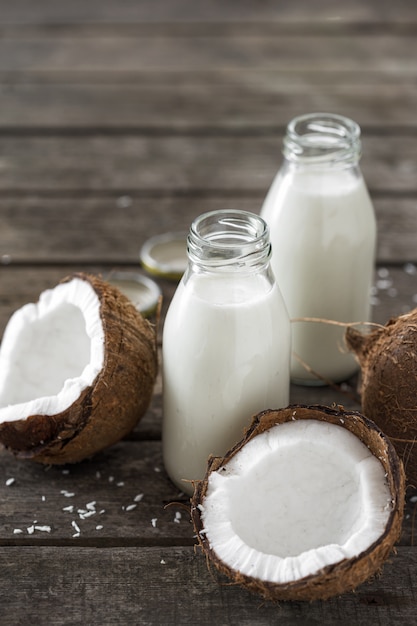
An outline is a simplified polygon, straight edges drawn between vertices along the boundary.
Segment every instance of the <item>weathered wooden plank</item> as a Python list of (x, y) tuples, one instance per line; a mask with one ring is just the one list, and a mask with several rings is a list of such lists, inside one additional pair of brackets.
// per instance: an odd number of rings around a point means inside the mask
[(70, 3), (59, 3), (48, 0), (38, 0), (35, 8), (31, 0), (21, 0), (14, 3), (2, 2), (2, 21), (23, 24), (82, 22), (107, 23), (134, 22), (167, 23), (200, 23), (240, 21), (251, 23), (265, 21), (305, 23), (314, 22), (358, 22), (367, 24), (384, 23), (395, 23), (415, 19), (415, 7), (412, 0), (402, 0), (395, 4), (370, 0), (352, 0), (346, 5), (335, 6), (330, 0), (316, 0), (313, 7), (310, 2), (261, 3), (249, 2), (236, 4), (217, 0), (210, 0), (200, 3), (184, 0), (174, 3), (167, 0), (143, 0), (139, 3), (134, 0), (119, 0), (116, 4), (110, 1), (90, 0), (86, 2), (74, 0)]
[[(326, 70), (319, 67), (314, 71), (296, 70), (287, 71), (285, 67), (266, 69), (260, 68), (235, 69), (226, 67), (197, 71), (185, 70), (172, 71), (161, 69), (154, 72), (137, 69), (132, 71), (121, 69), (90, 72), (83, 71), (82, 67), (78, 70), (68, 70), (64, 73), (52, 69), (24, 70), (17, 72), (0, 71), (0, 82), (5, 97), (13, 97), (9, 90), (15, 87), (17, 91), (16, 100), (20, 91), (38, 90), (38, 85), (44, 85), (50, 90), (55, 86), (61, 86), (69, 91), (70, 87), (79, 90), (94, 86), (115, 88), (119, 86), (127, 87), (133, 98), (137, 89), (141, 87), (145, 96), (152, 88), (164, 90), (170, 86), (181, 92), (191, 91), (189, 97), (193, 95), (191, 90), (192, 86), (196, 86), (197, 92), (207, 86), (217, 90), (220, 98), (223, 91), (227, 94), (232, 87), (237, 90), (245, 90), (249, 93), (284, 93), (296, 95), (322, 87), (326, 91), (350, 89), (358, 90), (374, 85), (377, 90), (393, 86), (413, 92), (414, 73), (403, 66), (393, 69), (389, 67), (366, 70)], [(54, 97), (60, 98), (58, 89)], [(43, 99), (40, 92), (37, 97)], [(45, 101), (46, 106), (52, 105)], [(365, 89), (363, 93), (369, 92)]]
[[(282, 137), (280, 133), (263, 136), (244, 135), (227, 137), (217, 136), (184, 135), (179, 137), (129, 135), (111, 136), (95, 135), (82, 137), (60, 136), (45, 136), (40, 131), (39, 136), (23, 136), (3, 137), (0, 146), (0, 192), (18, 195), (44, 193), (77, 194), (110, 192), (116, 194), (168, 195), (216, 193), (223, 195), (265, 194), (281, 162), (281, 149)], [(417, 142), (412, 135), (391, 134), (387, 136), (364, 136), (362, 168), (371, 193), (415, 194), (417, 190)]]
[(90, 548), (48, 548), (44, 547), (10, 548), (0, 549), (2, 625), (9, 626), (28, 623), (36, 617), (36, 624), (43, 626), (52, 622), (58, 626), (66, 624), (87, 624), (94, 625), (130, 623), (159, 626), (163, 624), (198, 624), (204, 626), (215, 624), (262, 626), (278, 623), (287, 624), (333, 624), (367, 626), (371, 624), (389, 624), (393, 626), (410, 626), (415, 625), (416, 589), (413, 583), (417, 575), (417, 549), (403, 548), (385, 565), (382, 576), (360, 586), (356, 592), (321, 602), (308, 603), (296, 602), (268, 603), (236, 586), (224, 584), (226, 580), (213, 572), (209, 572), (203, 557), (191, 548), (118, 548), (97, 550)]
[[(367, 75), (362, 84), (352, 84), (346, 77), (325, 74), (315, 75), (300, 73), (293, 76), (280, 72), (241, 72), (220, 73), (203, 80), (199, 76), (183, 74), (177, 77), (175, 89), (172, 77), (161, 77), (160, 83), (148, 84), (147, 74), (128, 75), (129, 84), (120, 84), (116, 74), (112, 75), (116, 84), (96, 84), (100, 76), (77, 75), (76, 80), (84, 79), (84, 84), (54, 84), (50, 74), (26, 76), (26, 84), (14, 84), (24, 79), (13, 73), (12, 80), (0, 76), (1, 89), (0, 130), (19, 133), (35, 130), (77, 132), (100, 129), (101, 133), (128, 130), (146, 133), (214, 132), (233, 133), (261, 133), (281, 131), (287, 122), (295, 116), (311, 111), (330, 111), (351, 117), (360, 123), (364, 132), (388, 132), (393, 128), (416, 128), (417, 88), (415, 84), (415, 73), (401, 80), (396, 74), (392, 80), (389, 72)], [(107, 75), (101, 80), (110, 81), (111, 77)]]
[(312, 36), (308, 34), (285, 36), (264, 35), (242, 36), (237, 33), (223, 33), (216, 36), (170, 36), (140, 37), (130, 36), (86, 37), (82, 35), (63, 38), (51, 31), (50, 37), (0, 37), (0, 71), (15, 72), (32, 70), (65, 71), (83, 70), (89, 72), (105, 71), (121, 69), (125, 71), (205, 71), (219, 68), (278, 70), (292, 71), (296, 70), (323, 71), (367, 71), (404, 69), (415, 74), (417, 67), (417, 41), (414, 33), (399, 37), (387, 34), (368, 36), (358, 34), (353, 38), (339, 33), (337, 37)]
[[(204, 196), (145, 198), (136, 196), (90, 197), (77, 198), (32, 196), (20, 198), (10, 197), (0, 198), (0, 229), (2, 236), (0, 256), (4, 262), (21, 263), (44, 262), (90, 264), (104, 263), (108, 265), (122, 263), (138, 264), (140, 248), (148, 237), (170, 231), (187, 232), (193, 219), (202, 212), (230, 208), (236, 208), (259, 213), (265, 195), (257, 192), (247, 197), (211, 194), (207, 192)], [(374, 202), (378, 228), (377, 260), (381, 263), (417, 261), (417, 198), (394, 197), (390, 198), (376, 196)]]
[[(61, 544), (77, 538), (81, 544), (109, 545), (120, 540), (135, 545), (151, 544), (174, 545), (178, 543), (190, 545), (194, 543), (192, 527), (189, 514), (179, 506), (165, 506), (172, 502), (187, 501), (166, 475), (162, 462), (160, 442), (134, 442), (124, 441), (97, 455), (92, 459), (65, 468), (54, 466), (44, 466), (28, 461), (17, 461), (8, 451), (0, 451), (0, 471), (2, 478), (0, 486), (0, 543), (29, 545), (37, 542)], [(15, 479), (12, 485), (6, 486), (7, 479)], [(49, 530), (41, 529), (46, 526)]]
[[(41, 291), (53, 287), (62, 279), (73, 272), (82, 271), (90, 272), (104, 276), (108, 275), (109, 266), (75, 264), (38, 266), (0, 265), (0, 337), (8, 319), (14, 310), (28, 302), (36, 301)], [(384, 265), (376, 271), (374, 283), (374, 293), (372, 297), (373, 307), (373, 320), (378, 323), (384, 323), (392, 316), (403, 314), (416, 306), (417, 302), (417, 265), (412, 263), (396, 266)], [(162, 290), (163, 298), (162, 320), (176, 287), (176, 282), (153, 277)], [(114, 269), (137, 272), (139, 268), (135, 265), (124, 265), (124, 267), (114, 265)]]
[[(9, 318), (14, 310), (27, 303), (36, 301), (43, 290), (54, 287), (61, 279), (76, 271), (88, 271), (105, 276), (109, 268), (104, 266), (70, 264), (63, 266), (19, 266), (13, 265), (0, 265), (0, 337)], [(373, 321), (380, 323), (384, 323), (391, 317), (402, 314), (417, 306), (417, 264), (406, 264), (397, 267), (389, 265), (379, 268), (375, 275), (372, 313)], [(168, 306), (177, 284), (173, 281), (154, 278), (161, 288), (163, 296), (163, 302), (161, 326)], [(137, 266), (123, 266), (124, 271), (137, 271)]]

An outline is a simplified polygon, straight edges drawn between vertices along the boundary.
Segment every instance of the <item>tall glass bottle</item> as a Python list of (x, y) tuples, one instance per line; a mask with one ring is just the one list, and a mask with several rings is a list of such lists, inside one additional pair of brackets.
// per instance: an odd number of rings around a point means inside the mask
[(346, 350), (343, 339), (345, 329), (341, 326), (293, 320), (306, 317), (325, 319), (337, 322), (365, 322), (370, 320), (370, 291), (373, 274), (376, 237), (376, 223), (372, 204), (359, 165), (361, 152), (360, 127), (353, 121), (338, 115), (317, 113), (297, 117), (288, 124), (283, 146), (283, 163), (275, 178), (263, 204), (261, 215), (269, 224), (273, 253), (271, 263), (292, 321), (292, 345), (291, 380), (301, 384), (322, 384), (326, 381), (341, 382), (354, 374), (358, 367), (356, 360)]
[(188, 267), (175, 293), (167, 314), (163, 332), (163, 455), (168, 474), (181, 490), (192, 494), (193, 485), (189, 481), (204, 478), (209, 454), (222, 455), (241, 438), (253, 415), (266, 408), (287, 406), (289, 398), (290, 326), (286, 308), (270, 267), (271, 249), (267, 224), (258, 215), (236, 210), (225, 210), (203, 214), (193, 222), (187, 239)]

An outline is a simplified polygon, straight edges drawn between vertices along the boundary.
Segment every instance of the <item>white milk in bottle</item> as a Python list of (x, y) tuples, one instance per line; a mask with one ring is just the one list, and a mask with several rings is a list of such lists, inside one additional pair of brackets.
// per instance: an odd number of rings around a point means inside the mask
[(168, 311), (163, 332), (163, 451), (165, 467), (172, 480), (183, 492), (192, 493), (193, 487), (189, 481), (203, 479), (209, 455), (222, 455), (240, 440), (253, 415), (266, 408), (287, 406), (289, 398), (290, 325), (284, 302), (269, 265), (270, 253), (269, 233), (266, 224), (259, 216), (241, 211), (215, 211), (201, 216), (193, 222), (187, 242), (189, 261), (188, 268), (177, 289)]
[(292, 346), (291, 377), (294, 382), (302, 384), (323, 384), (327, 381), (339, 382), (352, 376), (358, 368), (356, 360), (347, 350), (344, 343), (345, 327), (323, 323), (295, 321), (300, 318), (314, 318), (346, 323), (370, 321), (370, 292), (373, 275), (376, 235), (376, 223), (372, 204), (358, 164), (360, 156), (360, 130), (357, 124), (341, 116), (326, 114), (311, 114), (295, 118), (288, 126), (283, 148), (284, 162), (267, 195), (261, 213), (269, 225), (273, 252), (271, 263), (292, 321)]

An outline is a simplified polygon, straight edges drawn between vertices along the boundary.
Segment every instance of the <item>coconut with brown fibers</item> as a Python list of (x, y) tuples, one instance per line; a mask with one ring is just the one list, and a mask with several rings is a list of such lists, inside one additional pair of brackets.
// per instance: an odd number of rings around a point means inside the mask
[(210, 562), (234, 582), (270, 600), (308, 600), (325, 599), (354, 589), (379, 570), (391, 552), (400, 534), (404, 502), (404, 474), (401, 462), (389, 440), (374, 423), (359, 413), (319, 406), (294, 405), (284, 409), (265, 411), (257, 415), (241, 441), (222, 458), (211, 457), (204, 480), (196, 483), (191, 503), (191, 513), (199, 544)]
[(156, 333), (153, 327), (118, 289), (98, 277), (82, 274), (74, 274), (52, 289), (43, 292), (36, 304), (27, 304), (12, 315), (5, 330), (0, 351), (0, 442), (17, 456), (48, 464), (58, 464), (78, 462), (117, 442), (130, 432), (145, 412), (150, 402), (157, 371)]
[(417, 316), (417, 308), (404, 315), (390, 319), (386, 325), (377, 328), (368, 334), (363, 334), (353, 327), (348, 328), (346, 332), (346, 344), (355, 353), (361, 368), (361, 400), (363, 413), (377, 423), (380, 428), (389, 436), (403, 461), (408, 484), (417, 487)]

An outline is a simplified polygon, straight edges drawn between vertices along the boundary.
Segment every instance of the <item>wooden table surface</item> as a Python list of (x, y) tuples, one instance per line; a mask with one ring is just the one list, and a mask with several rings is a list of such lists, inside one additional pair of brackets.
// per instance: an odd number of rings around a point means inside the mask
[[(187, 230), (193, 218), (206, 210), (233, 207), (257, 212), (281, 160), (281, 140), (286, 123), (297, 114), (320, 110), (351, 116), (361, 125), (363, 136), (362, 168), (374, 202), (379, 229), (373, 319), (379, 323), (417, 306), (417, 18), (415, 0), (391, 2), (381, 0), (261, 2), (169, 0), (75, 0), (68, 2), (0, 1), (0, 337), (11, 313), (75, 270), (104, 273), (114, 269), (139, 270), (139, 248), (149, 236), (172, 230)], [(90, 460), (68, 467), (43, 467), (0, 451), (0, 625), (80, 624), (246, 624), (312, 624), (403, 625), (417, 623), (416, 489), (408, 489), (404, 529), (399, 546), (379, 577), (362, 585), (356, 592), (318, 603), (266, 603), (208, 571), (204, 557), (196, 550), (193, 530), (182, 498), (165, 473), (161, 456), (161, 382), (159, 377), (148, 413), (128, 438)], [(291, 402), (333, 404), (359, 409), (355, 378), (343, 389), (292, 387)], [(173, 281), (161, 280), (165, 312), (175, 288)], [(96, 514), (84, 518), (78, 513), (93, 501)]]

